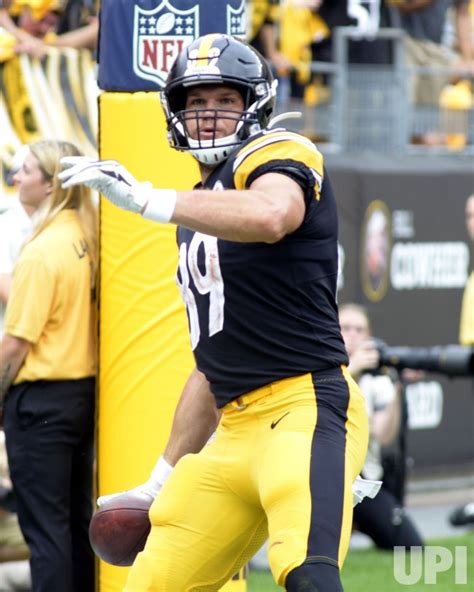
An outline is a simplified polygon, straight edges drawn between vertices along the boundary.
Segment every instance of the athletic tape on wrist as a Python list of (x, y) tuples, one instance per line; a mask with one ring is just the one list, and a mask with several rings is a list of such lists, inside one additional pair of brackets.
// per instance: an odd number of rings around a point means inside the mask
[(142, 214), (142, 216), (146, 219), (162, 223), (168, 223), (171, 219), (176, 205), (177, 193), (174, 189), (154, 189), (150, 191), (148, 202)]
[(151, 474), (150, 479), (157, 482), (161, 485), (163, 485), (171, 473), (174, 468), (165, 460), (163, 456), (160, 456)]

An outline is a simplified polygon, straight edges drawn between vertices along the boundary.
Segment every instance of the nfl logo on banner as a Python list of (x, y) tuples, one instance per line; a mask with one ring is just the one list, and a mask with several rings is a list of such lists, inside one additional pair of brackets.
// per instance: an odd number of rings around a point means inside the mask
[(227, 26), (226, 33), (239, 38), (245, 41), (247, 34), (247, 13), (246, 11), (245, 0), (242, 0), (241, 5), (235, 8), (230, 5), (227, 5)]
[(175, 7), (167, 0), (163, 0), (154, 10), (145, 10), (135, 5), (133, 47), (133, 54), (134, 60), (133, 67), (135, 74), (141, 78), (156, 82), (161, 88), (165, 83), (169, 70), (177, 55), (195, 39), (199, 36), (199, 4), (187, 10), (181, 10)]

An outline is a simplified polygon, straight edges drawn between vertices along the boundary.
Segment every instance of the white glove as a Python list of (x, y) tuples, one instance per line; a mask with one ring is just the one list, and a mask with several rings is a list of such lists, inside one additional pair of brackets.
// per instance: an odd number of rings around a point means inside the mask
[(368, 480), (358, 476), (354, 482), (352, 487), (353, 495), (353, 507), (359, 503), (366, 497), (375, 498), (381, 487), (383, 481)]
[(90, 157), (63, 157), (60, 162), (64, 169), (58, 176), (64, 189), (77, 185), (84, 184), (101, 193), (114, 204), (122, 209), (141, 214), (146, 218), (163, 223), (169, 222), (173, 214), (176, 202), (176, 190), (154, 189), (150, 182), (141, 183), (137, 181), (129, 171), (118, 162), (113, 160), (95, 160)]
[(173, 470), (173, 467), (161, 456), (160, 456), (147, 482), (132, 489), (117, 493), (101, 496), (96, 501), (99, 508), (108, 502), (124, 494), (135, 493), (139, 495), (147, 497), (152, 502)]

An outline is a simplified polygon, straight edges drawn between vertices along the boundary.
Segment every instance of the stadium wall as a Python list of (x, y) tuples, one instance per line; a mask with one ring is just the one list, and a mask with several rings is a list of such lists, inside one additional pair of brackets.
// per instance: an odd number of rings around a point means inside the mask
[[(463, 290), (473, 259), (473, 252), (467, 236), (464, 210), (467, 197), (474, 192), (474, 174), (471, 161), (460, 158), (388, 158), (371, 155), (355, 161), (353, 157), (332, 155), (327, 158), (327, 165), (335, 190), (340, 219), (341, 271), (338, 299), (340, 303), (356, 301), (367, 307), (372, 324), (373, 334), (391, 346), (432, 346), (458, 343), (460, 312)], [(454, 472), (472, 469), (474, 458), (474, 377), (450, 377), (437, 373), (427, 373), (422, 381), (408, 386), (405, 392), (409, 414), (407, 453), (413, 464), (413, 475), (440, 471), (448, 467)], [(379, 251), (378, 257), (371, 258), (370, 250)]]

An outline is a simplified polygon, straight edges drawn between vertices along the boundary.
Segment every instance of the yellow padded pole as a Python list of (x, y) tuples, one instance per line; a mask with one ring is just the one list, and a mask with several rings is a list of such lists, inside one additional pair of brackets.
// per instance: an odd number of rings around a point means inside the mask
[[(174, 226), (156, 224), (118, 209), (101, 197), (100, 218), (100, 328), (98, 435), (98, 495), (129, 489), (146, 480), (168, 437), (175, 407), (183, 385), (193, 365), (185, 312), (175, 280), (177, 253)], [(117, 159), (125, 165), (138, 180), (151, 180), (154, 186), (164, 188), (189, 189), (199, 178), (197, 167), (192, 157), (173, 151), (167, 143), (165, 121), (157, 92), (118, 93), (108, 92), (101, 95), (99, 103), (100, 127), (100, 157)], [(122, 590), (128, 570), (99, 562), (99, 592), (117, 592)]]

